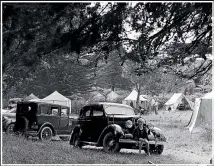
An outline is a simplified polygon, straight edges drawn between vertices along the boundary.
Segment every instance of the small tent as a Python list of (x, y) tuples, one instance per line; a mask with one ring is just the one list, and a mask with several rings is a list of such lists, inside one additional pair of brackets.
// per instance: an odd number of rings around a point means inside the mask
[(118, 94), (113, 91), (111, 91), (107, 96), (107, 101), (113, 101), (118, 100), (116, 99), (120, 96)]
[(28, 101), (34, 99), (40, 99), (32, 93), (24, 99), (24, 101)]
[(186, 99), (186, 101), (192, 110), (192, 103), (188, 100), (184, 94), (180, 93), (174, 93), (172, 97), (164, 104), (165, 106), (165, 108), (166, 110), (175, 111), (180, 103), (182, 103), (183, 98), (185, 101)]
[(192, 114), (191, 118), (187, 126), (188, 129), (189, 127), (189, 131), (192, 132), (193, 128), (198, 126), (203, 123), (206, 124), (206, 123), (211, 124), (212, 124), (212, 100), (214, 97), (214, 93), (212, 90), (211, 92), (206, 94), (204, 97), (200, 98), (196, 98), (195, 101), (194, 110)]
[(92, 101), (105, 101), (106, 100), (105, 96), (101, 94), (98, 92), (92, 97)]
[[(137, 107), (137, 102), (136, 104), (138, 92), (135, 90), (134, 90), (121, 102), (124, 104), (129, 105), (135, 108)], [(140, 95), (139, 97), (139, 101), (142, 108), (147, 108), (148, 106), (148, 101), (147, 99), (142, 96), (144, 95)]]

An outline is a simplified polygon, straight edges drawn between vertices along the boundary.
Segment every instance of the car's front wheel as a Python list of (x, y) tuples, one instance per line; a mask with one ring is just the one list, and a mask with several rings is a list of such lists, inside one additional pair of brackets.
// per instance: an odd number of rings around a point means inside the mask
[(6, 134), (12, 134), (14, 131), (15, 124), (14, 123), (10, 123), (7, 127), (5, 131)]
[(72, 142), (73, 140), (73, 147), (76, 148), (82, 148), (82, 144), (80, 142), (80, 138), (78, 133), (74, 133), (73, 138)]
[(52, 129), (50, 127), (46, 126), (47, 127), (43, 127), (39, 134), (39, 139), (43, 141), (50, 141), (52, 138)]
[(105, 152), (119, 152), (120, 150), (119, 142), (114, 136), (112, 132), (110, 132), (106, 134), (103, 140), (103, 147)]
[(162, 153), (164, 149), (164, 145), (159, 145), (155, 147), (156, 146), (152, 145), (150, 147), (150, 153), (156, 154), (160, 154), (158, 155), (162, 154)]

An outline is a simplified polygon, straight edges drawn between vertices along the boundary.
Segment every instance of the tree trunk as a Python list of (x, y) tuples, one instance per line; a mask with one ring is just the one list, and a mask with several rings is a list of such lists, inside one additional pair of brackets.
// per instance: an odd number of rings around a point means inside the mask
[(136, 84), (137, 92), (137, 97), (136, 104), (136, 108), (139, 109), (139, 101), (141, 89), (141, 85), (140, 84)]

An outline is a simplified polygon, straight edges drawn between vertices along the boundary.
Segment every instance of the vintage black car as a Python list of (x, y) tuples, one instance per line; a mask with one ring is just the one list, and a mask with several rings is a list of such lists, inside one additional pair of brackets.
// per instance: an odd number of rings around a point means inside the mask
[(69, 107), (55, 104), (40, 102), (33, 102), (27, 101), (25, 102), (21, 102), (17, 104), (16, 120), (15, 125), (14, 131), (17, 133), (21, 133), (25, 135), (27, 137), (31, 136), (35, 137), (39, 137), (42, 141), (47, 141), (51, 140), (52, 136), (58, 135), (62, 137), (68, 136), (69, 137), (72, 130), (72, 126), (75, 125), (75, 118), (77, 121), (77, 116), (70, 116), (69, 113)]
[[(140, 115), (135, 115), (133, 108), (127, 105), (114, 103), (100, 102), (102, 103), (89, 104), (83, 107), (80, 111), (79, 120), (78, 118), (78, 123), (74, 128), (71, 134), (70, 141), (70, 145), (73, 145), (75, 147), (81, 147), (85, 145), (93, 145), (99, 147), (103, 147), (106, 152), (119, 152), (121, 148), (134, 149), (138, 149), (138, 142), (133, 137), (133, 132), (136, 126), (137, 119), (140, 118)], [(151, 153), (155, 153), (160, 154), (163, 152), (164, 146), (164, 142), (166, 142), (166, 139), (163, 134), (162, 130), (156, 127), (147, 124), (150, 131), (149, 138), (150, 147)], [(146, 146), (143, 146), (144, 151)]]

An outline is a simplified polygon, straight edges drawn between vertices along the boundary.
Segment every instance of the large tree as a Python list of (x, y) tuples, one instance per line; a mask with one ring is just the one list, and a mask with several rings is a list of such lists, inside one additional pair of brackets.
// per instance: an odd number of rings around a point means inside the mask
[[(151, 65), (147, 65), (152, 60), (156, 61), (150, 70), (152, 70), (158, 67), (168, 67), (179, 64), (183, 64), (185, 58), (194, 54), (197, 49), (200, 50), (198, 56), (206, 60), (206, 53), (208, 53), (211, 45), (212, 33), (212, 22), (211, 18), (212, 14), (212, 3), (186, 3), (138, 3), (135, 5), (128, 3), (33, 3), (3, 3), (3, 79), (7, 84), (11, 78), (16, 82), (22, 81), (35, 71), (47, 58), (52, 58), (52, 55), (57, 53), (59, 58), (65, 54), (73, 56), (74, 51), (77, 55), (77, 59), (84, 57), (88, 53), (92, 53), (86, 59), (90, 59), (90, 66), (95, 67), (100, 60), (107, 60), (110, 52), (115, 49), (125, 48), (127, 52), (117, 55), (121, 60), (121, 66), (127, 59), (133, 61), (139, 64), (136, 69), (140, 72)], [(206, 73), (212, 66), (210, 61), (198, 66), (191, 74), (182, 73), (182, 70), (174, 72), (182, 77), (188, 78), (192, 78), (200, 74)], [(189, 44), (182, 47), (182, 51), (178, 54), (172, 54), (176, 48), (176, 44), (189, 42)], [(136, 38), (131, 37), (130, 31), (138, 34)]]

